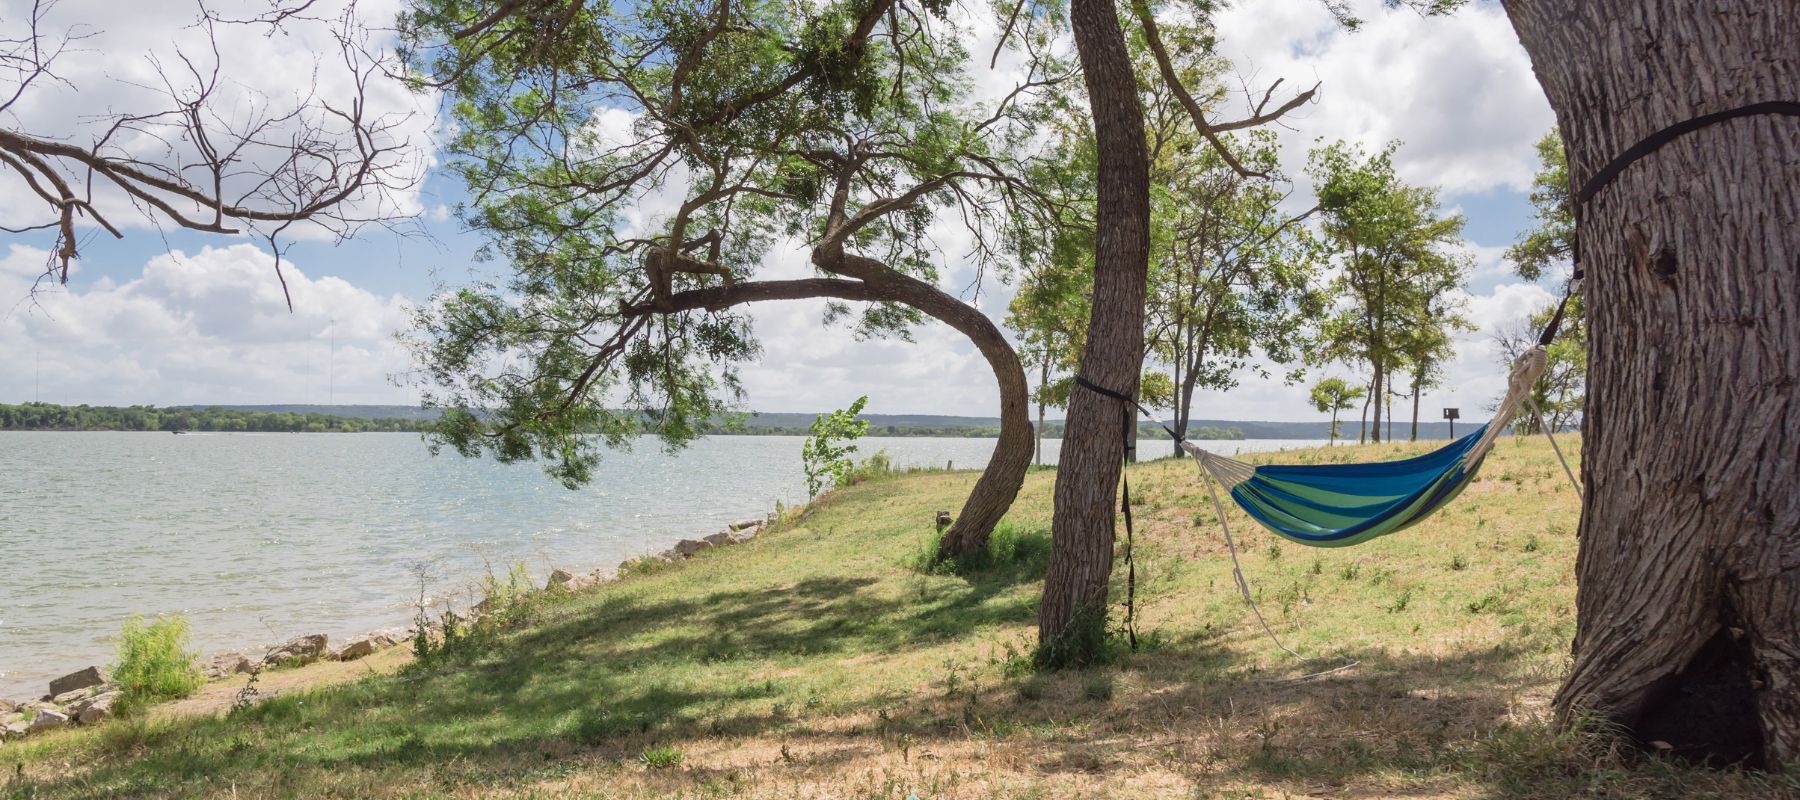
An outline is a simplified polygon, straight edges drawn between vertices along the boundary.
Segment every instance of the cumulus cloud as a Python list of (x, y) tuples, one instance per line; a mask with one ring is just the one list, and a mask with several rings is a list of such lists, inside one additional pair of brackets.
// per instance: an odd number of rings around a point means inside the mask
[(1355, 33), (1342, 29), (1319, 0), (1243, 0), (1217, 16), (1221, 49), (1250, 87), (1262, 87), (1280, 78), (1291, 91), (1320, 83), (1317, 99), (1284, 119), (1297, 132), (1283, 137), (1283, 170), (1300, 179), (1307, 151), (1317, 138), (1351, 140), (1372, 151), (1397, 138), (1404, 141), (1395, 163), (1403, 179), (1416, 184), (1438, 186), (1452, 194), (1502, 188), (1525, 191), (1536, 163), (1532, 143), (1554, 124), (1554, 118), (1506, 16), (1497, 3), (1477, 3), (1447, 17), (1423, 17), (1405, 10), (1386, 10), (1380, 0), (1355, 0), (1352, 11), (1365, 22)]
[(0, 296), (14, 302), (0, 318), (0, 402), (44, 401), (112, 405), (222, 403), (411, 403), (413, 393), (392, 387), (388, 377), (408, 368), (407, 356), (392, 337), (405, 321), (412, 303), (402, 296), (380, 297), (335, 277), (309, 278), (300, 264), (283, 266), (295, 305), (289, 312), (269, 254), (247, 244), (205, 249), (193, 254), (175, 251), (149, 259), (138, 276), (122, 283), (102, 279), (81, 290), (30, 289), (49, 252), (14, 243), (0, 259)]

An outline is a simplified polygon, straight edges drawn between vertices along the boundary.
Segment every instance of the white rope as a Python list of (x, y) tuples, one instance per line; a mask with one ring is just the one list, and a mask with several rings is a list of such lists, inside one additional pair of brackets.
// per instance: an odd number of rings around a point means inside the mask
[(1530, 408), (1540, 427), (1548, 439), (1566, 474), (1579, 499), (1582, 495), (1583, 490), (1570, 465), (1557, 443), (1549, 426), (1544, 419), (1540, 409), (1532, 398), (1527, 397), (1524, 402)]
[(1304, 661), (1303, 657), (1283, 644), (1272, 630), (1255, 602), (1242, 570), (1235, 544), (1228, 525), (1224, 508), (1218, 494), (1215, 482), (1208, 476), (1203, 474), (1203, 480), (1207, 484), (1228, 548), (1232, 562), (1234, 578), (1242, 596), (1251, 608), (1262, 628), (1276, 646), (1298, 660)]

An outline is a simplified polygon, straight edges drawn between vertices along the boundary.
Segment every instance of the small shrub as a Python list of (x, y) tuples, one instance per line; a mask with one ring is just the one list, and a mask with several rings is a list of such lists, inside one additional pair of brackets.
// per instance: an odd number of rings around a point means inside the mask
[(1267, 550), (1268, 558), (1271, 560), (1277, 560), (1281, 557), (1282, 551), (1279, 544), (1271, 544)]
[(1351, 563), (1344, 566), (1340, 572), (1340, 577), (1345, 581), (1356, 580), (1360, 573), (1362, 566), (1358, 563)]
[(812, 436), (803, 442), (802, 461), (810, 496), (816, 496), (827, 487), (844, 485), (854, 469), (855, 463), (851, 458), (856, 452), (855, 440), (867, 433), (869, 422), (857, 419), (868, 400), (866, 395), (857, 399), (849, 408), (816, 417), (811, 427)]
[(1003, 521), (996, 526), (989, 539), (987, 552), (941, 562), (937, 555), (942, 533), (934, 532), (925, 538), (921, 547), (907, 561), (907, 566), (921, 573), (965, 575), (1001, 570), (1034, 574), (1043, 572), (1047, 566), (1051, 542), (1050, 531), (1041, 527), (1022, 527)]
[(1541, 548), (1541, 544), (1537, 536), (1533, 533), (1523, 545), (1523, 550), (1528, 553), (1533, 552), (1537, 552)]
[(1402, 591), (1400, 596), (1396, 598), (1395, 602), (1386, 609), (1391, 613), (1398, 613), (1402, 612), (1408, 607), (1412, 593), (1410, 589)]
[(680, 751), (670, 747), (664, 746), (645, 750), (639, 757), (640, 763), (648, 769), (668, 769), (678, 767), (682, 764), (684, 757)]
[(204, 685), (205, 679), (196, 662), (198, 653), (189, 650), (190, 629), (187, 619), (180, 615), (161, 617), (147, 624), (142, 617), (134, 615), (124, 623), (118, 645), (118, 661), (113, 667), (113, 678), (122, 691), (116, 707), (121, 716), (129, 715), (153, 703), (185, 697)]
[(1453, 557), (1450, 563), (1450, 569), (1454, 571), (1460, 571), (1465, 570), (1468, 566), (1468, 562), (1461, 554)]

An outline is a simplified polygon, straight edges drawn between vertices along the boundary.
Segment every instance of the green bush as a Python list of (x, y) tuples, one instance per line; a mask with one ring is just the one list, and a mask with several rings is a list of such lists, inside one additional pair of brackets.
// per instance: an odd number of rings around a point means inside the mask
[(188, 696), (204, 684), (205, 679), (196, 661), (198, 653), (189, 650), (190, 628), (187, 618), (179, 615), (160, 617), (148, 623), (140, 616), (135, 615), (124, 623), (118, 645), (118, 659), (112, 670), (113, 679), (123, 691), (114, 708), (123, 717), (154, 703)]
[(1050, 530), (1040, 527), (1022, 527), (1003, 521), (997, 524), (990, 536), (987, 552), (946, 562), (938, 560), (937, 555), (942, 532), (935, 532), (925, 538), (920, 549), (908, 559), (908, 566), (922, 573), (965, 575), (1003, 570), (1040, 575), (1047, 567), (1051, 542)]

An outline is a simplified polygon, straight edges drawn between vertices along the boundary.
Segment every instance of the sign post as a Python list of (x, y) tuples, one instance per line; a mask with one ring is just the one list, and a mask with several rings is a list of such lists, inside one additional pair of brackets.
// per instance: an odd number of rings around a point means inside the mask
[(1456, 440), (1454, 429), (1455, 422), (1460, 416), (1458, 408), (1443, 408), (1443, 418), (1449, 422), (1451, 440)]

